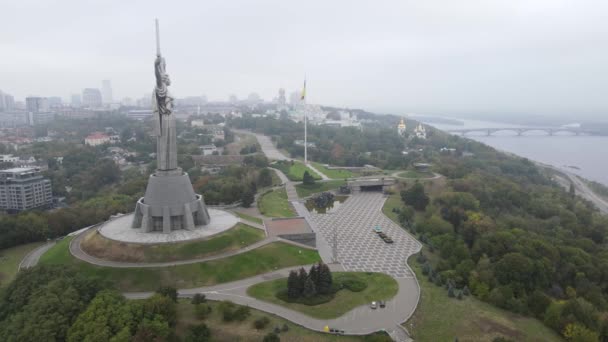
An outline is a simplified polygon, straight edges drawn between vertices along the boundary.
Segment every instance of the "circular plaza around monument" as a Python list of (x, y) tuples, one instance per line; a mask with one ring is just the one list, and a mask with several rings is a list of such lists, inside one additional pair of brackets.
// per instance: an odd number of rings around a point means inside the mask
[(121, 242), (147, 244), (172, 243), (205, 238), (224, 232), (237, 224), (239, 220), (235, 215), (227, 211), (216, 209), (208, 208), (209, 215), (211, 219), (209, 224), (201, 226), (197, 226), (193, 229), (183, 229), (173, 230), (169, 233), (157, 232), (143, 232), (141, 228), (131, 228), (134, 213), (123, 215), (110, 220), (102, 224), (98, 230), (102, 236), (109, 239)]

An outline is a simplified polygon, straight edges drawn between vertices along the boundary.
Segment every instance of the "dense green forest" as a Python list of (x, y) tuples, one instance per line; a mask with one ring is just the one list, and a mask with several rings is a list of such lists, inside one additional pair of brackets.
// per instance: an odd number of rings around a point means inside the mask
[(428, 143), (434, 146), (447, 146), (472, 152), (470, 157), (436, 154), (427, 160), (433, 163), (436, 170), (448, 178), (448, 186), (442, 193), (429, 200), (416, 184), (401, 194), (406, 206), (400, 212), (400, 222), (439, 255), (438, 261), (432, 262), (423, 255), (418, 258), (425, 264), (423, 269), (428, 277), (438, 285), (458, 289), (468, 288), (477, 297), (507, 310), (536, 317), (571, 341), (606, 341), (608, 337), (608, 323), (604, 317), (608, 308), (608, 251), (606, 244), (608, 218), (600, 213), (589, 203), (553, 183), (547, 175), (529, 160), (506, 155), (484, 145), (457, 137), (436, 135)]
[[(177, 317), (176, 307), (177, 293), (175, 289), (167, 288), (160, 288), (158, 293), (147, 299), (127, 301), (121, 294), (112, 289), (111, 285), (102, 279), (83, 276), (71, 268), (59, 267), (39, 267), (19, 272), (17, 279), (5, 290), (0, 294), (0, 340), (22, 342), (29, 341), (139, 341), (179, 341), (175, 334), (175, 328)], [(184, 340), (189, 341), (208, 341), (210, 334), (205, 325), (191, 327)]]

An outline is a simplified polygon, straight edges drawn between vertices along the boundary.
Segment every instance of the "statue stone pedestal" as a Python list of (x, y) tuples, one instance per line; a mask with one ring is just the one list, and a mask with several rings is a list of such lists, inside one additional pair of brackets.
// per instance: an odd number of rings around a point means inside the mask
[(174, 230), (183, 229), (191, 230), (198, 226), (209, 224), (210, 218), (202, 196), (195, 194), (187, 173), (179, 169), (166, 171), (158, 170), (150, 176), (144, 198), (140, 198), (137, 203), (132, 225), (133, 228), (141, 228), (143, 232), (158, 232), (169, 233)]

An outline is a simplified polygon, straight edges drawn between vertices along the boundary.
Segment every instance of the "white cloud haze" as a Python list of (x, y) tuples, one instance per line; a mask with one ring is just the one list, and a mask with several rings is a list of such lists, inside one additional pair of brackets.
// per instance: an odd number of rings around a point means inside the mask
[(22, 99), (29, 94), (68, 97), (86, 87), (100, 87), (102, 79), (111, 79), (115, 98), (129, 97), (138, 98), (153, 88), (154, 18), (160, 18), (162, 51), (173, 82), (172, 92), (178, 97), (206, 94), (210, 100), (224, 100), (233, 92), (241, 98), (255, 91), (268, 101), (282, 86), (289, 92), (299, 88), (305, 73), (308, 79), (310, 101), (317, 103), (395, 112), (468, 113), (602, 114), (608, 109), (608, 20), (608, 2), (579, 0), (475, 1), (462, 0), (388, 1), (82, 1), (5, 1), (0, 6), (3, 18), (0, 22), (0, 89)]

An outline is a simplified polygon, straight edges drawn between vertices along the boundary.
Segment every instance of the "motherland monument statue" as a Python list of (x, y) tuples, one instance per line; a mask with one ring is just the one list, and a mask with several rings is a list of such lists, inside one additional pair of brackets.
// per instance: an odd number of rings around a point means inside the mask
[(195, 193), (187, 173), (177, 166), (177, 156), (175, 115), (173, 113), (173, 99), (168, 90), (171, 83), (169, 76), (166, 72), (166, 63), (160, 52), (160, 45), (158, 20), (156, 20), (156, 57), (154, 65), (156, 84), (153, 91), (152, 102), (155, 119), (155, 127), (154, 131), (157, 139), (157, 170), (150, 176), (145, 194), (137, 203), (131, 228), (140, 228), (144, 232), (158, 232), (169, 233), (175, 230), (184, 229), (193, 230), (210, 222), (210, 217), (202, 196)]

